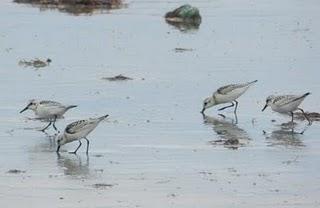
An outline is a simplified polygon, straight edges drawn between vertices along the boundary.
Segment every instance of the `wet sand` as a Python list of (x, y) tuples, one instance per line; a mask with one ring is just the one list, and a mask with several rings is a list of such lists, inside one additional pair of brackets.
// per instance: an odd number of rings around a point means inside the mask
[[(267, 95), (275, 93), (298, 93), (313, 92), (301, 105), (306, 111), (319, 112), (318, 74), (320, 48), (319, 1), (251, 1), (247, 0), (207, 1), (188, 2), (200, 9), (202, 22), (199, 28), (180, 28), (167, 24), (163, 17), (165, 13), (180, 5), (179, 1), (129, 1), (127, 7), (115, 10), (99, 11), (91, 15), (75, 15), (54, 10), (46, 10), (5, 0), (0, 3), (0, 61), (1, 65), (0, 134), (0, 201), (1, 207), (176, 207), (319, 207), (320, 182), (319, 169), (320, 127), (317, 121), (302, 134), (292, 134), (280, 124), (290, 120), (290, 116), (282, 116), (269, 110), (261, 112)], [(76, 120), (108, 113), (111, 117), (88, 136), (91, 142), (90, 152), (87, 157), (83, 146), (77, 156), (66, 153), (76, 148), (77, 142), (63, 146), (60, 156), (55, 153), (54, 133), (52, 129), (45, 134), (36, 130), (46, 124), (28, 119), (34, 115), (30, 112), (23, 114), (18, 113), (31, 98), (50, 99), (79, 106), (65, 114), (65, 119), (57, 121), (57, 127), (61, 130), (69, 123)], [(199, 112), (202, 106), (202, 100), (222, 85), (235, 82), (251, 81), (256, 79), (260, 81), (239, 99), (238, 124), (234, 123), (232, 109), (224, 111), (225, 119), (219, 116), (216, 108), (210, 109), (205, 120)], [(31, 60), (36, 58), (53, 60), (49, 66), (37, 69), (18, 66), (19, 59)], [(237, 148), (230, 148), (223, 144), (211, 142), (236, 137), (240, 143)], [(121, 74), (133, 80), (111, 82), (101, 78), (115, 76)], [(296, 131), (305, 130), (307, 122), (297, 121)], [(189, 49), (176, 52), (176, 48)]]

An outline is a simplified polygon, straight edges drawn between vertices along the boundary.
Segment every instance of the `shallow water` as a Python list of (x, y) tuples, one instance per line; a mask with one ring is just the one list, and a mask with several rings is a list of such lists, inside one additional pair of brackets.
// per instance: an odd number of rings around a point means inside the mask
[[(319, 123), (315, 122), (301, 135), (286, 131), (279, 125), (291, 119), (268, 110), (262, 113), (265, 97), (273, 93), (302, 93), (309, 91), (313, 93), (301, 106), (307, 111), (317, 111), (320, 98), (318, 76), (320, 46), (319, 1), (251, 1), (247, 0), (207, 1), (192, 1), (193, 5), (199, 7), (202, 15), (202, 23), (199, 29), (181, 30), (165, 22), (163, 15), (168, 11), (180, 5), (180, 1), (130, 1), (125, 8), (87, 15), (75, 15), (18, 4), (5, 0), (0, 3), (0, 44), (1, 81), (0, 119), (0, 206), (5, 207), (185, 207), (319, 207), (320, 201), (318, 197), (320, 190)], [(57, 125), (60, 130), (74, 120), (106, 114), (110, 114), (108, 121), (102, 123), (89, 137), (91, 144), (89, 157), (84, 154), (85, 148), (81, 148), (78, 155), (70, 155), (64, 151), (76, 149), (77, 143), (65, 145), (60, 156), (55, 153), (54, 130), (50, 130), (47, 135), (35, 130), (46, 124), (26, 119), (33, 116), (31, 112), (18, 114), (30, 98), (50, 99), (69, 104), (77, 104), (79, 108), (71, 109)], [(218, 115), (217, 108), (210, 109), (206, 114), (210, 117), (205, 121), (200, 113), (203, 99), (220, 86), (229, 83), (249, 81), (256, 79), (260, 81), (239, 99), (238, 124), (234, 124), (232, 110), (225, 110), (226, 120)], [(47, 67), (39, 69), (18, 66), (19, 59), (52, 58), (52, 63)], [(222, 144), (212, 145), (211, 141), (234, 137), (240, 140), (238, 148), (230, 148)], [(121, 74), (134, 79), (121, 82), (111, 82), (101, 79)], [(94, 184), (111, 183), (112, 187), (97, 188)], [(11, 168), (26, 171), (18, 174), (7, 173)], [(303, 130), (307, 123), (299, 121), (296, 130)], [(193, 49), (177, 53), (176, 48)]]

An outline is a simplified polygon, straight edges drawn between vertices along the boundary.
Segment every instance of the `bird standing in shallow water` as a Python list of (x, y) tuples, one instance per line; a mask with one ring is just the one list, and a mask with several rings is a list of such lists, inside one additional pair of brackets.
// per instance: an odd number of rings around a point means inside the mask
[(89, 145), (89, 140), (86, 138), (88, 134), (94, 130), (98, 125), (101, 121), (108, 117), (108, 115), (107, 115), (97, 118), (90, 118), (86, 120), (81, 120), (74, 122), (70, 124), (65, 128), (64, 133), (58, 136), (57, 143), (58, 146), (56, 152), (59, 153), (60, 147), (65, 144), (78, 140), (79, 141), (79, 145), (74, 152), (69, 152), (75, 154), (77, 154), (76, 153), (82, 144), (80, 140), (84, 138), (87, 142), (87, 147), (86, 152), (88, 155)]
[(253, 84), (257, 82), (257, 80), (254, 81), (240, 84), (234, 84), (228, 85), (221, 87), (215, 92), (214, 92), (212, 96), (207, 98), (203, 101), (203, 108), (201, 112), (203, 115), (205, 110), (213, 106), (220, 104), (227, 103), (231, 103), (231, 105), (220, 108), (219, 111), (235, 106), (234, 111), (235, 115), (237, 110), (238, 105), (238, 101), (236, 99), (240, 97), (242, 94), (246, 92), (249, 87)]
[(39, 119), (49, 120), (49, 124), (44, 128), (40, 131), (45, 131), (52, 123), (55, 130), (57, 130), (55, 123), (57, 119), (62, 117), (66, 111), (70, 110), (69, 109), (77, 107), (76, 105), (72, 105), (66, 106), (58, 102), (52, 101), (42, 100), (44, 101), (38, 101), (34, 99), (29, 102), (29, 103), (24, 109), (19, 112), (21, 113), (29, 109), (32, 110)]
[(300, 110), (306, 119), (309, 123), (309, 125), (311, 125), (311, 121), (310, 120), (307, 116), (303, 110), (304, 109), (298, 108), (298, 107), (307, 96), (311, 94), (309, 92), (302, 95), (281, 95), (279, 96), (271, 95), (267, 97), (265, 106), (264, 107), (262, 110), (263, 112), (269, 105), (273, 111), (280, 113), (290, 113), (292, 118), (291, 122), (293, 123), (294, 117), (294, 116), (293, 112), (296, 110)]

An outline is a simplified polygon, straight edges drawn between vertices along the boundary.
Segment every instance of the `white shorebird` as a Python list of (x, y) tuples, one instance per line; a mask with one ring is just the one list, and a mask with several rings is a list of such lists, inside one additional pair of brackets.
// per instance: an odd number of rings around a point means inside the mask
[(238, 101), (236, 99), (240, 97), (243, 93), (245, 93), (250, 86), (256, 82), (258, 81), (256, 80), (254, 81), (245, 83), (228, 85), (221, 87), (215, 92), (214, 91), (213, 95), (207, 98), (203, 101), (203, 108), (201, 112), (203, 114), (205, 110), (213, 106), (220, 104), (227, 103), (231, 103), (231, 105), (218, 109), (220, 111), (230, 107), (233, 107), (235, 105), (234, 113), (236, 114), (237, 109), (238, 105)]
[(48, 100), (39, 101), (34, 99), (29, 102), (29, 103), (24, 109), (19, 112), (21, 113), (29, 109), (33, 111), (37, 117), (38, 119), (49, 120), (49, 124), (44, 128), (40, 131), (45, 131), (52, 123), (54, 128), (56, 131), (57, 129), (55, 123), (57, 119), (62, 117), (66, 111), (70, 110), (69, 109), (77, 107), (76, 105), (72, 105), (66, 106), (58, 102), (52, 101), (46, 101)]
[(59, 135), (57, 139), (57, 144), (58, 146), (56, 152), (59, 153), (60, 147), (65, 144), (68, 143), (78, 140), (79, 141), (79, 145), (74, 152), (69, 152), (75, 154), (82, 144), (80, 140), (84, 138), (87, 142), (87, 147), (86, 152), (88, 155), (89, 145), (89, 140), (86, 138), (88, 134), (94, 130), (98, 125), (101, 121), (108, 117), (108, 115), (107, 115), (97, 118), (90, 118), (86, 120), (81, 120), (74, 122), (70, 124), (65, 128), (64, 133)]
[(293, 122), (294, 116), (293, 112), (296, 110), (300, 110), (303, 114), (306, 119), (309, 123), (310, 126), (311, 122), (303, 110), (304, 109), (298, 108), (298, 107), (307, 96), (311, 94), (309, 92), (302, 95), (281, 95), (279, 96), (271, 95), (267, 97), (265, 106), (264, 107), (262, 110), (263, 112), (269, 105), (273, 111), (280, 113), (290, 113), (292, 118), (292, 124)]

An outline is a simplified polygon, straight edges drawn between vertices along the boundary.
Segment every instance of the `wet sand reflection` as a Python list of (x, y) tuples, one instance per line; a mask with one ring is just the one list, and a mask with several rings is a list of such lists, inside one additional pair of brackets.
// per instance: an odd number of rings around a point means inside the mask
[(227, 148), (230, 149), (238, 149), (239, 147), (247, 145), (250, 140), (251, 140), (248, 135), (246, 131), (242, 129), (237, 126), (237, 121), (233, 119), (226, 118), (222, 116), (219, 118), (204, 115), (203, 118), (205, 124), (208, 125), (212, 125), (214, 131), (215, 131), (219, 138), (218, 140), (215, 140), (208, 142), (212, 145), (222, 145)]

